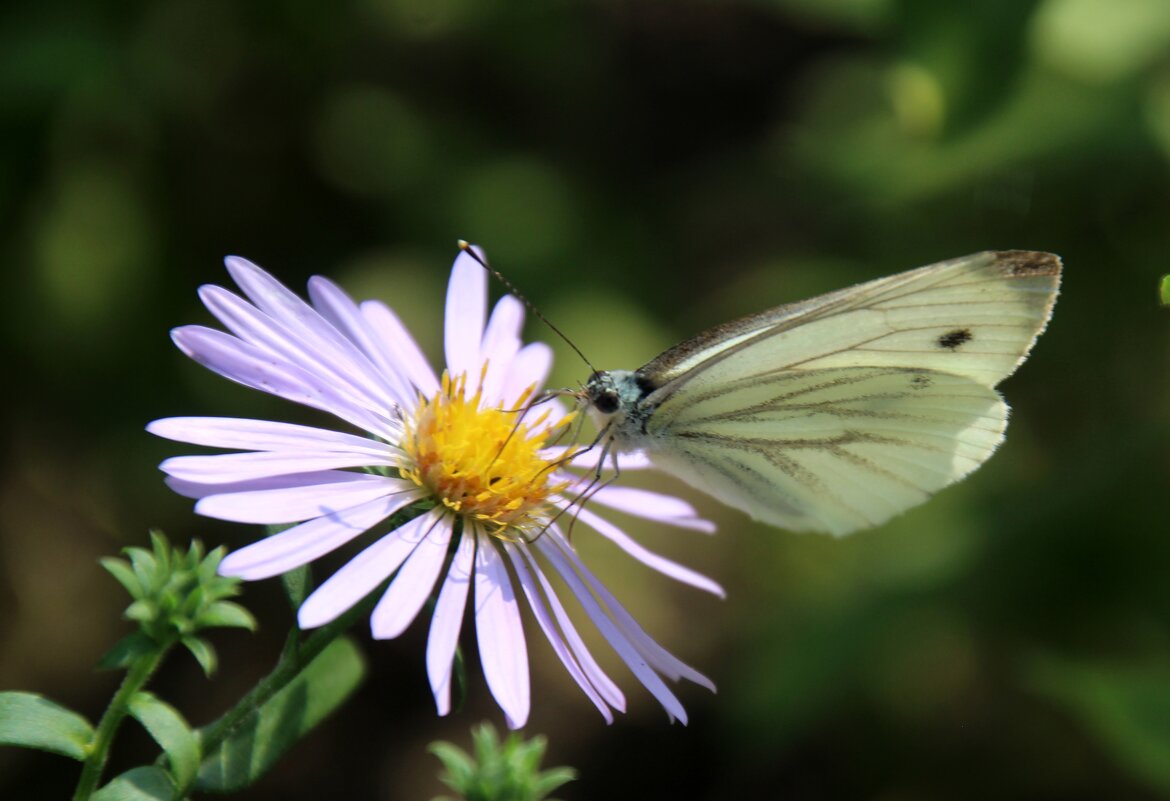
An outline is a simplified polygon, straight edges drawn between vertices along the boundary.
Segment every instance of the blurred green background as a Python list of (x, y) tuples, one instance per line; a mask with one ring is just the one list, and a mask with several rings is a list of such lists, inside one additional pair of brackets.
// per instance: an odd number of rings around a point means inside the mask
[[(674, 726), (625, 670), (614, 669), (632, 709), (607, 728), (533, 630), (534, 711), (527, 731), (550, 736), (549, 764), (573, 764), (582, 778), (557, 794), (566, 799), (1146, 799), (1170, 797), (1170, 538), (1167, 534), (1170, 312), (1156, 306), (1155, 286), (1170, 266), (1170, 6), (1163, 0), (790, 0), (490, 3), (473, 0), (344, 0), (338, 3), (159, 0), (149, 3), (8, 4), (0, 14), (0, 245), (3, 249), (4, 452), (0, 472), (0, 688), (41, 691), (96, 718), (119, 678), (91, 667), (127, 626), (117, 618), (127, 598), (95, 562), (160, 526), (174, 539), (241, 546), (258, 532), (198, 518), (162, 484), (155, 465), (184, 447), (150, 439), (142, 425), (173, 413), (296, 418), (287, 406), (204, 373), (170, 346), (170, 326), (210, 320), (195, 298), (199, 283), (226, 281), (220, 259), (233, 252), (260, 262), (300, 292), (309, 274), (327, 273), (358, 297), (381, 297), (401, 312), (431, 354), (440, 355), (441, 300), (457, 237), (472, 240), (601, 367), (634, 368), (674, 342), (719, 321), (863, 280), (987, 248), (1043, 249), (1065, 257), (1064, 294), (1028, 365), (1002, 387), (1015, 411), (1006, 446), (976, 476), (880, 529), (840, 541), (761, 528), (714, 502), (698, 501), (721, 525), (717, 537), (634, 527), (642, 541), (712, 575), (730, 591), (723, 603), (651, 574), (602, 541), (576, 538), (588, 560), (658, 639), (716, 680), (718, 695), (683, 686), (691, 726)], [(470, 725), (499, 716), (475, 666), (467, 708), (448, 719), (435, 718), (423, 670), (424, 625), (393, 642), (367, 642), (372, 674), (360, 694), (244, 798), (426, 799), (442, 791), (425, 744), (439, 736), (466, 745)], [(220, 634), (221, 672), (208, 683), (190, 658), (176, 657), (153, 685), (198, 725), (215, 717), (273, 663), (290, 616), (274, 580), (246, 588), (262, 632)], [(8, 749), (0, 754), (0, 797), (66, 797), (76, 777), (72, 763)], [(129, 724), (114, 769), (149, 759), (151, 744)], [(575, 385), (587, 370), (562, 346), (554, 384)]]

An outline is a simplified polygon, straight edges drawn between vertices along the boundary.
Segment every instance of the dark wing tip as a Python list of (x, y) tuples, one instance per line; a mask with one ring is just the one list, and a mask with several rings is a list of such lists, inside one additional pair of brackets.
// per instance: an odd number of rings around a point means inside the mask
[(995, 251), (996, 264), (1007, 276), (1018, 277), (1043, 276), (1058, 276), (1061, 271), (1062, 262), (1059, 256), (1045, 252), (1017, 250)]

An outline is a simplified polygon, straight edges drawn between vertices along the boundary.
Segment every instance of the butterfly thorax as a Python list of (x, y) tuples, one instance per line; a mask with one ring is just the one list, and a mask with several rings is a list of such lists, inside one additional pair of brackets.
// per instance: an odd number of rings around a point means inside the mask
[(605, 437), (620, 450), (636, 449), (644, 446), (647, 437), (646, 424), (654, 409), (653, 405), (644, 402), (646, 397), (655, 389), (654, 385), (635, 371), (616, 370), (612, 371), (598, 371), (592, 374), (586, 383), (582, 396), (592, 420)]

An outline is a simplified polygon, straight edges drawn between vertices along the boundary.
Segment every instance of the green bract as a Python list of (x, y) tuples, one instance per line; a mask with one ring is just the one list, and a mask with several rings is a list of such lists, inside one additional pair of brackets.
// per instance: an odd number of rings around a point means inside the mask
[(472, 730), (474, 757), (452, 744), (442, 741), (431, 744), (429, 750), (439, 758), (447, 771), (439, 778), (464, 801), (540, 801), (557, 788), (575, 778), (577, 773), (570, 767), (559, 767), (544, 771), (538, 770), (546, 747), (546, 739), (540, 735), (524, 742), (514, 731), (501, 743), (493, 726), (484, 723)]
[(195, 656), (207, 675), (215, 669), (215, 651), (209, 643), (196, 635), (200, 630), (216, 627), (239, 627), (253, 630), (257, 623), (245, 608), (226, 599), (239, 594), (239, 579), (219, 576), (217, 570), (225, 552), (222, 546), (205, 555), (201, 542), (192, 542), (186, 552), (171, 546), (160, 532), (151, 531), (152, 550), (134, 547), (124, 549), (129, 560), (110, 557), (103, 558), (100, 563), (126, 588), (133, 600), (124, 613), (125, 617), (140, 624), (138, 631), (124, 638), (104, 655), (98, 666), (105, 668), (127, 667), (140, 653), (180, 642)]

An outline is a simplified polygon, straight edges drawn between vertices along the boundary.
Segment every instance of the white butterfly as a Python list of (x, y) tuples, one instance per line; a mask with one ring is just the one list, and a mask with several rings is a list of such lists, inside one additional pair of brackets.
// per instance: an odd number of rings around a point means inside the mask
[(644, 451), (656, 466), (760, 520), (794, 531), (826, 531), (839, 535), (880, 524), (970, 473), (990, 457), (1003, 438), (1009, 410), (995, 386), (1018, 368), (1049, 319), (1058, 290), (1061, 262), (1054, 254), (1024, 251), (984, 252), (912, 270), (750, 316), (712, 328), (666, 351), (638, 370), (594, 372), (580, 395), (601, 430), (602, 451)]

